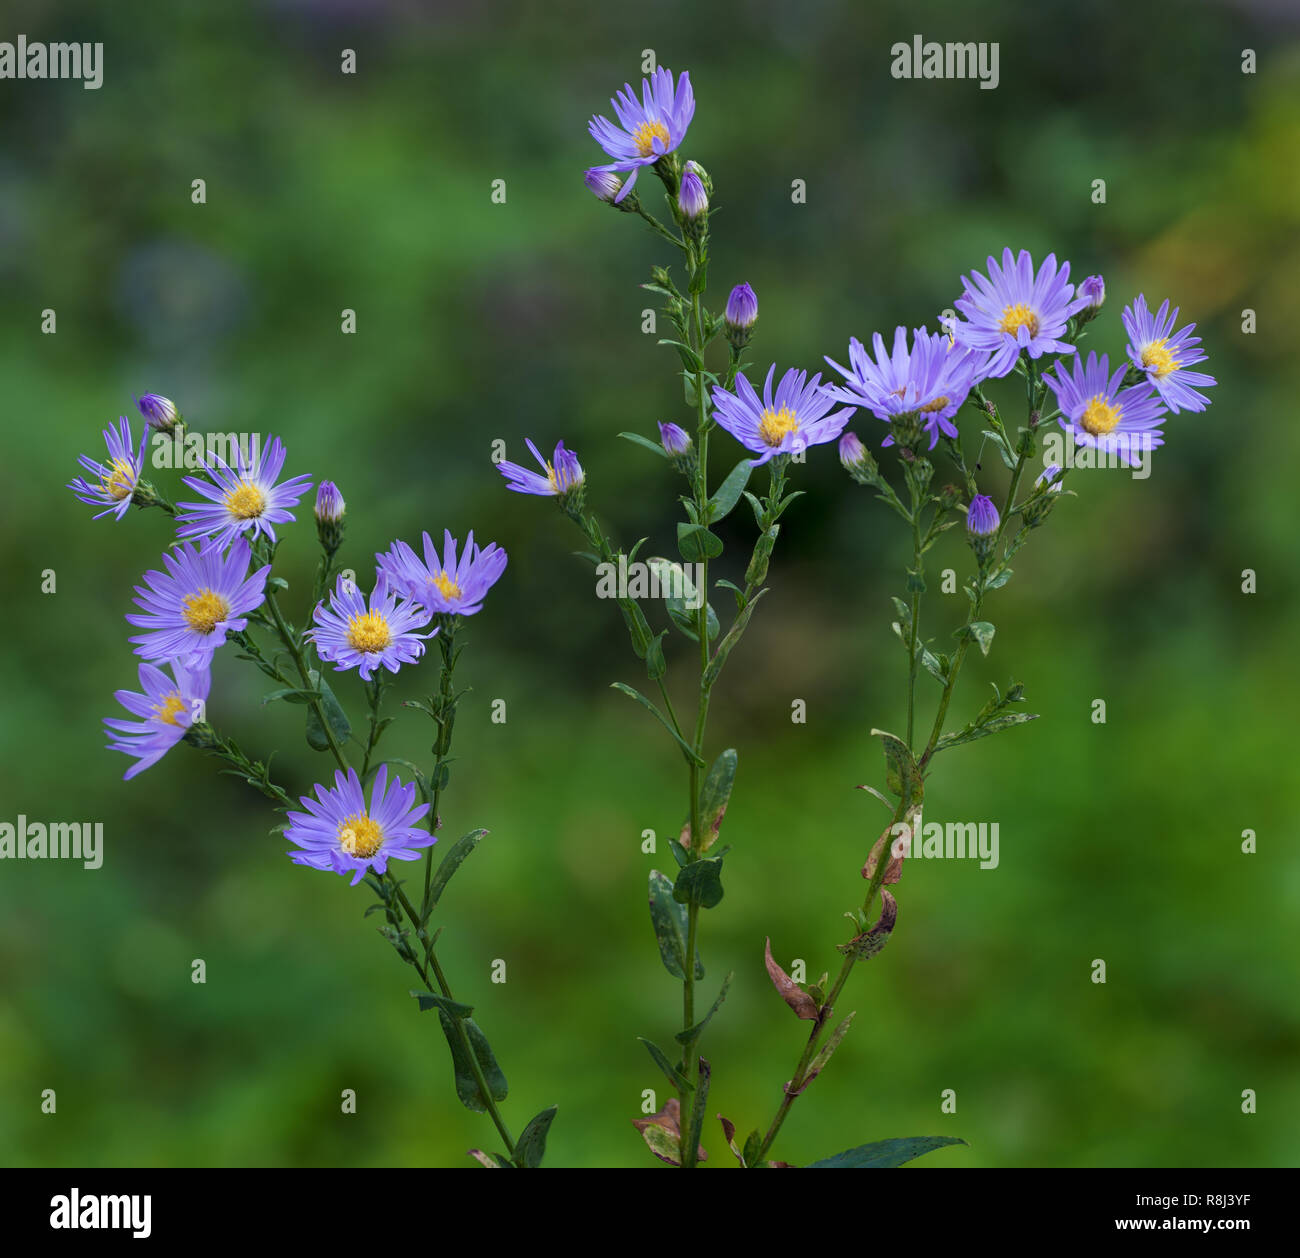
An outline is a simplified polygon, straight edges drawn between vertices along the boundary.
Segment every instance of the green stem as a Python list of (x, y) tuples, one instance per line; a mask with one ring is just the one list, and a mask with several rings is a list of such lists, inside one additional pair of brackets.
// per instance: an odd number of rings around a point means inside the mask
[[(777, 1111), (760, 1148), (757, 1158), (758, 1164), (762, 1164), (794, 1102), (808, 1084), (807, 1073), (819, 1048), (823, 1033), (830, 1024), (835, 1005), (858, 960), (854, 951), (845, 956), (837, 977), (824, 1002)], [(881, 888), (890, 863), (889, 845), (885, 844), (863, 901), (862, 914), (869, 917), (875, 897)], [(886, 835), (890, 834), (906, 814), (910, 801), (901, 797)]]
[[(444, 768), (450, 749), (455, 716), (456, 700), (453, 687), (453, 676), (456, 659), (455, 636), (458, 626), (457, 618), (451, 618), (443, 622), (438, 637), (442, 663), (438, 701), (438, 735), (432, 750), (436, 756), (430, 793), (429, 825), (434, 832), (438, 827)], [(426, 851), (422, 908), (428, 910), (433, 870), (432, 846)]]
[[(491, 1118), (507, 1148), (507, 1154), (512, 1162), (516, 1160), (516, 1150), (514, 1140), (493, 1098), (481, 1065), (462, 1018), (453, 1017), (466, 1059), (470, 1064), (479, 1093)], [(449, 1001), (455, 998), (436, 956), (433, 946), (429, 944), (426, 948), (424, 965), (412, 956), (411, 963), (431, 991), (436, 984), (438, 992)], [(422, 930), (415, 910), (405, 893), (389, 872), (384, 877), (419, 935)], [(429, 969), (433, 974), (433, 983), (429, 977)]]

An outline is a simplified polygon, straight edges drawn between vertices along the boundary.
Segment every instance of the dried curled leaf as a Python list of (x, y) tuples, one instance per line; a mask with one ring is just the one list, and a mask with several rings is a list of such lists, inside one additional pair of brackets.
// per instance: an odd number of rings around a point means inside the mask
[[(680, 1124), (680, 1101), (674, 1097), (667, 1100), (660, 1110), (648, 1117), (632, 1121), (654, 1156), (672, 1166), (680, 1166), (681, 1129)], [(697, 1159), (702, 1162), (708, 1158), (703, 1146), (698, 1146)]]
[(883, 885), (893, 885), (900, 881), (903, 862), (918, 834), (922, 823), (922, 810), (918, 803), (907, 810), (902, 822), (893, 824), (884, 830), (873, 845), (862, 870), (862, 877), (868, 881), (874, 877), (878, 863), (887, 844), (891, 853), (890, 860), (883, 879)]
[(772, 955), (769, 936), (765, 943), (765, 964), (770, 977), (776, 989), (786, 1003), (795, 1013), (798, 1018), (806, 1020), (817, 1020), (819, 1013), (817, 1004), (810, 995), (799, 988), (789, 976), (775, 961)]
[(868, 959), (881, 951), (894, 927), (897, 916), (897, 905), (891, 893), (881, 888), (882, 911), (879, 919), (869, 930), (857, 936), (845, 944), (837, 945), (837, 950), (846, 955), (851, 955), (859, 960)]

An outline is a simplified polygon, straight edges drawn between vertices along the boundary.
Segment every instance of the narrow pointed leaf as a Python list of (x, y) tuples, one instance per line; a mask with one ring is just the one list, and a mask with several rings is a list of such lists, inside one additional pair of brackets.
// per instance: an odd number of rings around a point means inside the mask
[(887, 1168), (898, 1167), (933, 1150), (950, 1145), (965, 1144), (964, 1140), (948, 1137), (915, 1137), (892, 1139), (865, 1144), (810, 1164), (810, 1168)]

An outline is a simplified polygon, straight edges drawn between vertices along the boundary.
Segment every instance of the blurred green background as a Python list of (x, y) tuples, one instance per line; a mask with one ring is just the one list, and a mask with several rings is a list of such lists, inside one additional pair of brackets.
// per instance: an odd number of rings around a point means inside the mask
[[(361, 913), (370, 893), (289, 863), (263, 799), (184, 745), (130, 784), (99, 726), (137, 670), (126, 639), (131, 586), (172, 538), (157, 512), (98, 521), (62, 487), (135, 392), (175, 397), (197, 430), (272, 431), (289, 445), (289, 470), (337, 479), (349, 504), (349, 560), (359, 569), (393, 538), (446, 527), (506, 546), (511, 566), (471, 628), (444, 834), (492, 830), (443, 900), (443, 956), (457, 994), (475, 1003), (511, 1080), (511, 1124), (557, 1102), (549, 1159), (555, 1165), (642, 1165), (640, 1091), (662, 1083), (635, 1036), (670, 1042), (681, 1008), (645, 918), (645, 878), (681, 822), (682, 762), (655, 724), (608, 683), (646, 685), (613, 608), (597, 602), (573, 532), (548, 503), (508, 494), (488, 459), (492, 441), (568, 441), (588, 468), (591, 501), (616, 537), (670, 551), (677, 487), (666, 465), (614, 436), (684, 415), (673, 355), (641, 332), (641, 281), (666, 252), (639, 224), (594, 202), (580, 177), (600, 156), (585, 127), (653, 48), (660, 64), (691, 71), (699, 106), (684, 149), (716, 180), (712, 299), (748, 279), (762, 302), (754, 360), (814, 368), (856, 336), (929, 321), (959, 293), (958, 276), (1007, 243), (1105, 275), (1110, 299), (1087, 344), (1122, 354), (1121, 307), (1139, 290), (1199, 323), (1218, 383), (1209, 412), (1172, 418), (1151, 479), (1085, 471), (988, 609), (999, 630), (991, 656), (970, 665), (953, 708), (960, 721), (1014, 674), (1041, 721), (937, 760), (926, 819), (1000, 822), (1000, 868), (936, 861), (909, 865), (890, 949), (856, 972), (840, 1010), (859, 1010), (854, 1032), (790, 1117), (775, 1153), (797, 1163), (886, 1135), (955, 1134), (969, 1140), (922, 1165), (1276, 1165), (1296, 1162), (1300, 867), (1295, 848), (1294, 673), (1300, 292), (1300, 57), (1283, 3), (1043, 4), (662, 3), (638, 7), (448, 3), (58, 4), (11, 0), (2, 38), (104, 41), (105, 85), (0, 81), (0, 480), (5, 648), (0, 665), (0, 817), (104, 822), (104, 868), (49, 862), (0, 865), (0, 1163), (69, 1165), (456, 1165), (494, 1133), (453, 1099), (445, 1041), (407, 995), (411, 979)], [(711, 1105), (745, 1130), (769, 1121), (805, 1036), (768, 985), (761, 948), (830, 969), (883, 811), (854, 785), (884, 776), (871, 727), (901, 728), (905, 660), (887, 626), (907, 544), (896, 519), (843, 475), (829, 446), (809, 456), (772, 565), (771, 592), (716, 692), (709, 750), (739, 748), (724, 904), (704, 919), (705, 1001), (730, 969), (737, 978), (704, 1046), (715, 1070)], [(211, 715), (299, 794), (327, 770), (301, 740), (300, 709), (258, 706), (265, 685), (227, 650), (217, 657)], [(912, 39), (999, 41), (1001, 85), (892, 80), (888, 48)], [(308, 521), (284, 531), (289, 607), (304, 615), (315, 541)], [(388, 735), (390, 753), (427, 761), (428, 722), (408, 711)], [(736, 578), (751, 540), (744, 509), (726, 521), (720, 574)], [(968, 562), (957, 538), (931, 553), (931, 571)], [(933, 595), (929, 615), (957, 625), (963, 597)], [(432, 687), (433, 667), (401, 674), (399, 696)], [(711, 1117), (708, 1166), (731, 1164)], [(717, 476), (738, 454), (724, 435), (713, 442)], [(344, 678), (339, 693), (359, 718), (360, 689)], [(341, 1089), (357, 1089), (359, 1113), (339, 1114)], [(358, 74), (339, 74), (341, 49), (357, 50)], [(1000, 493), (1006, 472), (990, 458), (983, 477)]]

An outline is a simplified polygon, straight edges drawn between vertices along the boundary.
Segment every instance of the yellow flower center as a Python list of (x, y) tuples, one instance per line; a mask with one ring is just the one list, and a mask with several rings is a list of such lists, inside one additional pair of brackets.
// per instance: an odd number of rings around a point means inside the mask
[(1112, 405), (1101, 395), (1095, 395), (1088, 403), (1080, 420), (1081, 426), (1092, 435), (1103, 435), (1111, 432), (1121, 420), (1122, 407)]
[(389, 645), (393, 637), (388, 624), (381, 614), (374, 612), (369, 612), (364, 614), (352, 616), (349, 621), (347, 636), (347, 641), (354, 649), (367, 653), (373, 653), (381, 651)]
[(786, 435), (800, 431), (796, 413), (783, 406), (775, 412), (770, 408), (764, 410), (760, 418), (759, 427), (759, 435), (766, 445), (773, 447), (779, 446)]
[(654, 153), (654, 139), (660, 139), (666, 147), (670, 140), (669, 130), (662, 122), (645, 122), (638, 126), (631, 136), (640, 156), (649, 156)]
[(926, 404), (919, 408), (920, 413), (930, 413), (939, 411), (945, 408), (949, 403), (949, 398), (946, 396), (941, 396)]
[(153, 706), (152, 710), (159, 721), (174, 726), (179, 726), (178, 715), (185, 710), (186, 705), (178, 691), (168, 694), (160, 704)]
[(1015, 336), (1021, 327), (1026, 327), (1031, 337), (1037, 337), (1039, 330), (1039, 320), (1037, 314), (1024, 303), (1018, 303), (1005, 307), (999, 327), (1000, 331)]
[(459, 599), (462, 595), (461, 587), (442, 570), (435, 576), (430, 579), (446, 599)]
[(373, 856), (383, 844), (385, 837), (381, 826), (364, 814), (353, 814), (345, 819), (338, 829), (338, 837), (341, 848), (348, 855), (363, 859)]
[(134, 492), (135, 474), (130, 463), (123, 458), (117, 458), (112, 461), (111, 467), (101, 477), (101, 486), (113, 498), (119, 501), (130, 496)]
[(244, 481), (235, 489), (227, 493), (224, 500), (226, 506), (232, 515), (239, 519), (251, 519), (260, 516), (266, 508), (266, 499), (262, 490), (257, 485)]
[(230, 613), (230, 605), (223, 596), (207, 587), (186, 598), (183, 607), (183, 615), (190, 628), (202, 634), (212, 633), (218, 623), (226, 620)]
[(1143, 366), (1149, 368), (1156, 378), (1163, 378), (1179, 368), (1176, 355), (1166, 346), (1166, 337), (1149, 343), (1144, 349), (1142, 355)]

